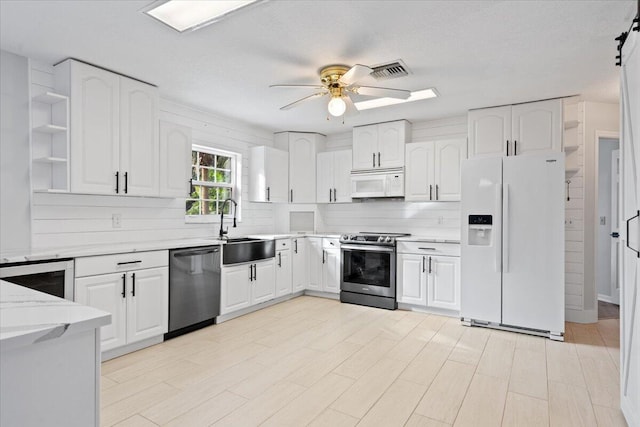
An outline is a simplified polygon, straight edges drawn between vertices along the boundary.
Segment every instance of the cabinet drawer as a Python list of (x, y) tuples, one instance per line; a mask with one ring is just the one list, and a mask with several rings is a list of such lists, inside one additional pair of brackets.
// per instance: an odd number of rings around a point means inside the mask
[(402, 241), (397, 243), (397, 253), (406, 253), (428, 255), (441, 255), (460, 256), (460, 244), (456, 243), (436, 243), (428, 242), (406, 241)]
[(323, 249), (339, 249), (340, 247), (340, 243), (338, 238), (324, 238), (322, 239), (323, 243)]
[(124, 271), (143, 269), (168, 266), (168, 251), (164, 250), (162, 251), (140, 252), (88, 257), (75, 258), (75, 277), (80, 277)]
[(281, 250), (286, 250), (291, 248), (291, 239), (277, 239), (276, 242), (276, 251)]

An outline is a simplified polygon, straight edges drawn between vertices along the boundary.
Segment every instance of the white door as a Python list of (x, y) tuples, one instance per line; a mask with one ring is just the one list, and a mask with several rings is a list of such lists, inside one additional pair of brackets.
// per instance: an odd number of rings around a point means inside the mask
[(467, 156), (467, 143), (466, 139), (457, 139), (453, 140), (435, 141), (435, 152), (434, 172), (435, 180), (435, 200), (444, 201), (459, 201), (461, 192), (461, 163)]
[(398, 302), (422, 306), (426, 308), (427, 302), (427, 289), (426, 280), (427, 256), (415, 254), (398, 254), (398, 294), (397, 298)]
[(620, 224), (623, 228), (621, 235), (620, 269), (621, 333), (620, 349), (621, 355), (620, 381), (621, 391), (621, 408), (629, 425), (640, 425), (640, 291), (639, 287), (640, 265), (640, 225), (640, 146), (639, 142), (640, 128), (640, 37), (638, 32), (631, 31), (623, 47), (622, 54), (621, 83), (621, 170), (620, 181), (621, 187), (620, 216)]
[(251, 290), (253, 273), (252, 264), (248, 264), (232, 267), (223, 267), (221, 274), (221, 314), (225, 314), (251, 306)]
[(272, 202), (286, 203), (288, 200), (288, 173), (289, 157), (286, 151), (266, 147), (265, 157), (266, 191), (267, 201)]
[(334, 153), (330, 152), (324, 152), (322, 153), (318, 153), (317, 158), (317, 172), (316, 199), (317, 203), (328, 203), (333, 202), (334, 174)]
[(551, 100), (520, 104), (512, 106), (512, 133), (513, 143), (510, 149), (510, 155), (515, 155), (536, 154), (548, 152), (560, 152), (562, 147), (562, 134), (563, 130), (562, 109), (562, 99)]
[(405, 201), (426, 201), (435, 200), (435, 183), (434, 156), (435, 154), (433, 142), (420, 142), (416, 143), (406, 144)]
[(382, 168), (396, 168), (405, 166), (405, 156), (406, 128), (407, 123), (403, 121), (378, 124), (378, 149), (376, 166)]
[(352, 150), (343, 150), (334, 152), (334, 165), (333, 170), (334, 192), (333, 202), (342, 203), (349, 203), (352, 201), (351, 194), (351, 179), (352, 155)]
[(276, 270), (275, 274), (276, 288), (276, 297), (292, 294), (292, 281), (291, 258), (291, 250), (281, 250), (276, 252)]
[(160, 196), (165, 197), (183, 198), (189, 196), (190, 191), (192, 143), (191, 140), (191, 129), (185, 126), (182, 126), (167, 122), (160, 122)]
[(511, 140), (511, 106), (503, 106), (469, 111), (468, 116), (469, 148), (469, 157), (480, 157), (503, 156), (507, 155), (507, 146)]
[(75, 280), (75, 302), (102, 310), (111, 314), (111, 323), (101, 327), (100, 335), (101, 341), (101, 352), (122, 346), (126, 344), (126, 336), (127, 330), (126, 326), (127, 286), (125, 273), (116, 273), (79, 278)]
[(352, 170), (367, 170), (377, 167), (378, 135), (378, 125), (368, 125), (370, 126), (353, 127), (353, 157)]
[(308, 280), (306, 289), (318, 291), (322, 291), (322, 275), (324, 254), (322, 246), (322, 238), (307, 238), (308, 260)]
[(460, 257), (433, 256), (428, 259), (428, 277), (427, 306), (432, 307), (453, 310), (460, 310)]
[(293, 292), (303, 291), (308, 285), (308, 262), (307, 239), (303, 238), (294, 238), (292, 241), (292, 278)]
[(168, 267), (162, 267), (135, 271), (128, 273), (127, 320), (127, 343), (131, 343), (160, 335), (167, 332), (168, 328)]
[(316, 154), (317, 150), (316, 143), (317, 134), (303, 134), (291, 133), (289, 137), (289, 189), (288, 200), (293, 203), (316, 203)]
[(611, 286), (611, 302), (620, 305), (620, 292), (618, 275), (619, 271), (618, 259), (620, 247), (620, 238), (615, 236), (620, 236), (618, 209), (620, 185), (619, 183), (620, 177), (620, 150), (612, 150), (611, 169), (611, 217), (611, 271), (611, 276), (610, 280)]
[(514, 156), (503, 159), (503, 237), (502, 324), (560, 333), (564, 332), (564, 267), (564, 184), (564, 153), (551, 153), (543, 155)]
[(120, 173), (123, 177), (122, 191), (126, 194), (141, 196), (159, 196), (159, 166), (160, 162), (158, 128), (158, 109), (159, 97), (157, 88), (125, 77), (120, 77)]
[[(116, 74), (71, 60), (71, 100), (70, 104), (71, 150), (71, 188), (72, 192), (95, 194), (116, 194), (117, 180), (116, 175), (119, 171), (119, 140), (120, 136), (119, 125), (119, 78)], [(118, 193), (123, 188), (118, 185)], [(123, 178), (119, 177), (123, 184)]]
[(273, 259), (270, 260), (258, 262), (254, 264), (254, 277), (251, 284), (252, 286), (252, 305), (264, 302), (275, 298), (276, 293), (275, 274), (275, 267)]
[(340, 293), (340, 250), (336, 249), (324, 249), (324, 261), (322, 273), (323, 273), (322, 284), (324, 292), (335, 293)]

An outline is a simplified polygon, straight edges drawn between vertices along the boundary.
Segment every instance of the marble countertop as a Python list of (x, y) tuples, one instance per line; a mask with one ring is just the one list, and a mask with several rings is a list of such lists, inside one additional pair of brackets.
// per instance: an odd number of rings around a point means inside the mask
[(112, 318), (109, 313), (27, 288), (0, 280), (0, 351), (7, 351), (72, 334), (97, 328), (110, 323)]

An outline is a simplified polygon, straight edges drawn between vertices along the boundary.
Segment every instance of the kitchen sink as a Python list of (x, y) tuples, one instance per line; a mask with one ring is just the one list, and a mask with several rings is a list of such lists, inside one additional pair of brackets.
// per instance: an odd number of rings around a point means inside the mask
[(275, 241), (244, 237), (240, 238), (229, 238), (223, 246), (222, 257), (223, 265), (235, 264), (256, 261), (275, 257)]

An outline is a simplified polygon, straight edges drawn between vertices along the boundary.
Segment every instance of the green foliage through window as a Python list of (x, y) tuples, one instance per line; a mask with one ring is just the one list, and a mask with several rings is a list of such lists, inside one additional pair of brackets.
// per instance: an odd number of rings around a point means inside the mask
[[(217, 151), (213, 149), (199, 149), (193, 148), (192, 155), (192, 180), (191, 195), (186, 201), (186, 215), (220, 215), (224, 200), (233, 197), (235, 167), (236, 163), (232, 154)], [(229, 213), (231, 204), (229, 202), (225, 207), (225, 214)]]

